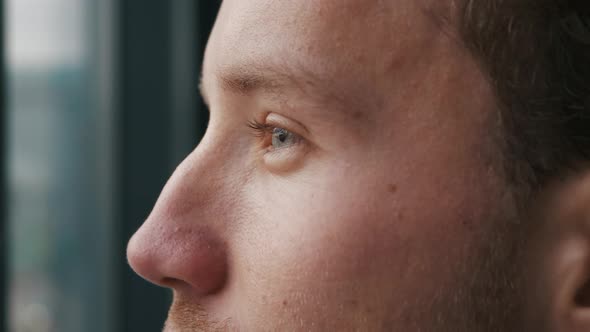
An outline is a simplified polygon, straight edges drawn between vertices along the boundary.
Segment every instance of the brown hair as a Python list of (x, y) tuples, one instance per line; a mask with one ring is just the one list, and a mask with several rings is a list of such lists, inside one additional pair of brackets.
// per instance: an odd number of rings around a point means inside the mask
[(480, 63), (488, 75), (497, 95), (500, 108), (498, 120), (502, 132), (500, 143), (505, 153), (506, 172), (511, 183), (534, 191), (549, 180), (590, 162), (590, 4), (584, 0), (463, 0), (460, 11), (459, 32), (466, 45)]

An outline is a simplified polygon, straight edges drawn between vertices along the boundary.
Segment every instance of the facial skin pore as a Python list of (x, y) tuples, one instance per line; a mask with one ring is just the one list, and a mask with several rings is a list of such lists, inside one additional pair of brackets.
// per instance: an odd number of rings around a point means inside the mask
[(504, 183), (493, 142), (497, 114), (492, 90), (475, 61), (447, 29), (441, 29), (426, 13), (433, 5), (415, 0), (329, 0), (311, 1), (225, 0), (208, 44), (203, 70), (203, 89), (210, 108), (211, 118), (205, 138), (178, 168), (165, 187), (149, 218), (129, 243), (128, 258), (135, 271), (153, 283), (174, 289), (174, 300), (165, 331), (183, 331), (225, 329), (249, 331), (378, 331), (513, 331), (519, 304), (516, 252), (520, 244), (513, 201)]

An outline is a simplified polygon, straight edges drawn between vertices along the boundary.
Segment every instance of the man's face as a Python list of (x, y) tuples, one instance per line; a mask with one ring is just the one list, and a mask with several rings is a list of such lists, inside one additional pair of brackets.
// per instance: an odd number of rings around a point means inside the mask
[(132, 267), (146, 279), (175, 291), (166, 331), (226, 328), (248, 331), (279, 331), (306, 330), (471, 331), (509, 319), (498, 308), (511, 302), (501, 287), (507, 270), (508, 245), (498, 240), (512, 218), (492, 141), (495, 112), (492, 91), (471, 57), (461, 46), (451, 26), (440, 26), (431, 14), (453, 9), (417, 1), (321, 0), (317, 1), (225, 0), (208, 44), (203, 70), (203, 89), (210, 108), (210, 125), (203, 140), (178, 168), (163, 191), (151, 215), (129, 244), (128, 255)]

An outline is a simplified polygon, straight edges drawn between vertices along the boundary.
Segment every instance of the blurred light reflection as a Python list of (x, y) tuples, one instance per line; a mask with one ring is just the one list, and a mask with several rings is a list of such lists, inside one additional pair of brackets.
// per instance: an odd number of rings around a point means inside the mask
[(106, 3), (88, 0), (6, 0), (6, 10), (8, 126), (8, 164), (10, 248), (10, 330), (16, 332), (45, 332), (111, 331), (112, 311), (109, 306), (111, 268), (109, 264), (110, 214), (109, 184), (112, 176), (108, 162), (112, 153), (110, 146), (111, 110), (103, 99), (111, 94), (105, 90), (105, 60), (99, 57), (106, 55), (103, 28), (110, 25), (108, 13), (103, 9)]

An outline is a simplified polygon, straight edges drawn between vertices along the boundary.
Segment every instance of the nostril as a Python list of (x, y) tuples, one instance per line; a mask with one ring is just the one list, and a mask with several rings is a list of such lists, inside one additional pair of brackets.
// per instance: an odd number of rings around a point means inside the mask
[(167, 288), (177, 289), (181, 288), (185, 288), (189, 285), (184, 282), (176, 278), (164, 277), (157, 283), (160, 285)]
[[(203, 296), (214, 294), (223, 288), (226, 282), (227, 276), (227, 263), (224, 250), (214, 245), (208, 245), (204, 247), (200, 246), (193, 247), (191, 252), (184, 252), (186, 256), (179, 255), (171, 262), (170, 270), (175, 272), (167, 275), (167, 279), (177, 279), (183, 284), (187, 285), (197, 294)], [(168, 281), (173, 283), (175, 281)], [(177, 283), (175, 285), (182, 285)]]

